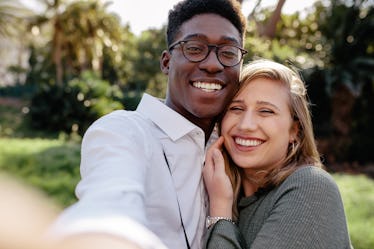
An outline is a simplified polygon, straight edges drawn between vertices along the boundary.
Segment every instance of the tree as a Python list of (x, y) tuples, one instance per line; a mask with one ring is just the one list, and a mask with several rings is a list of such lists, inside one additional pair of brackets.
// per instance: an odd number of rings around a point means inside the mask
[(56, 0), (52, 1), (45, 0), (43, 1), (47, 6), (47, 11), (45, 16), (39, 16), (34, 20), (34, 25), (50, 24), (52, 28), (51, 53), (53, 62), (55, 66), (56, 79), (56, 83), (60, 85), (65, 81), (80, 74), (80, 72), (87, 70), (93, 70), (101, 75), (105, 48), (109, 48), (115, 50), (122, 46), (121, 41), (122, 28), (121, 27), (119, 17), (113, 14), (108, 13), (106, 9), (109, 3), (103, 3), (99, 0), (75, 1), (69, 4), (65, 1)]
[(24, 18), (30, 15), (32, 12), (21, 4), (18, 0), (0, 0), (0, 38), (8, 38), (16, 36), (22, 31), (22, 25), (20, 25)]
[[(355, 107), (360, 106), (365, 110), (370, 110), (368, 103), (373, 103), (368, 98), (373, 95), (374, 89), (374, 42), (372, 34), (374, 33), (374, 7), (366, 0), (361, 1), (359, 0), (347, 2), (342, 0), (333, 0), (327, 8), (317, 8), (318, 32), (320, 32), (320, 38), (323, 42), (321, 47), (314, 53), (325, 56), (319, 58), (321, 63), (312, 69), (310, 77), (312, 80), (314, 76), (318, 75), (320, 81), (324, 83), (324, 88), (326, 92), (331, 98), (330, 106), (331, 110), (330, 128), (331, 132), (329, 135), (329, 150), (333, 149), (329, 162), (348, 160), (359, 160), (358, 156), (352, 154), (352, 151), (359, 151), (355, 148), (364, 141), (366, 141), (366, 153), (372, 153), (367, 150), (373, 147), (373, 142), (366, 139), (367, 134), (362, 134), (362, 130), (370, 130), (365, 127), (374, 125), (369, 123), (372, 119), (368, 118), (369, 113), (364, 112), (360, 113), (359, 120), (353, 120)], [(368, 158), (369, 154), (360, 156)], [(367, 90), (364, 95), (362, 89)], [(353, 144), (354, 139), (358, 142)], [(365, 119), (368, 123), (362, 122)], [(360, 152), (364, 153), (365, 149)], [(356, 129), (360, 126), (360, 130)]]
[[(260, 36), (265, 37), (269, 39), (273, 39), (275, 37), (277, 26), (278, 23), (281, 18), (281, 15), (282, 9), (286, 1), (287, 0), (278, 0), (277, 4), (274, 10), (273, 10), (270, 18), (268, 18), (266, 23), (256, 22), (259, 33)], [(255, 14), (258, 9), (261, 5), (262, 0), (257, 0), (255, 6), (250, 14), (249, 14), (247, 19), (250, 20), (255, 17)], [(241, 3), (239, 4), (242, 4), (244, 0), (239, 0), (237, 1)]]
[(137, 58), (134, 62), (134, 70), (137, 72), (132, 79), (129, 80), (128, 88), (126, 88), (130, 91), (134, 91), (138, 94), (147, 90), (147, 92), (151, 93), (159, 97), (164, 97), (166, 87), (166, 83), (167, 79), (160, 70), (160, 56), (162, 52), (166, 47), (165, 34), (165, 26), (161, 30), (151, 29), (143, 32), (138, 39), (137, 44), (137, 49), (138, 53)]

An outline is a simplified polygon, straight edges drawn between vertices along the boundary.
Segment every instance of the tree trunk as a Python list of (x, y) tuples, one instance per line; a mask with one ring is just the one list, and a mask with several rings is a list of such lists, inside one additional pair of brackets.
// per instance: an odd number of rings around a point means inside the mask
[(62, 85), (63, 79), (62, 55), (62, 40), (63, 38), (61, 29), (60, 24), (58, 19), (56, 19), (54, 25), (54, 31), (52, 48), (53, 50), (53, 56), (52, 60), (55, 65), (56, 69), (56, 84), (58, 85)]
[(286, 1), (287, 0), (279, 0), (277, 4), (276, 8), (273, 13), (270, 19), (267, 24), (259, 29), (260, 31), (260, 36), (266, 37), (270, 39), (273, 39), (275, 36), (276, 32), (276, 28), (277, 24), (281, 17), (281, 11)]

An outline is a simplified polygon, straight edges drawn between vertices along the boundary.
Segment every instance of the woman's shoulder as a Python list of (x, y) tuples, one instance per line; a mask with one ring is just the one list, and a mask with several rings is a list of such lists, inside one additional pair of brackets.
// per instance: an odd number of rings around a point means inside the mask
[(314, 182), (317, 180), (325, 181), (329, 181), (333, 180), (332, 176), (325, 170), (319, 167), (311, 165), (303, 165), (305, 166), (301, 166), (294, 171), (287, 179), (292, 180), (297, 180), (295, 181), (302, 179), (303, 181), (308, 180), (310, 180)]
[(309, 193), (313, 192), (317, 192), (323, 193), (321, 192), (331, 191), (338, 192), (338, 188), (336, 183), (332, 176), (328, 172), (321, 168), (314, 166), (310, 165), (306, 165), (298, 168), (292, 174), (287, 177), (285, 181), (281, 184), (280, 188), (289, 188), (305, 190), (309, 192)]

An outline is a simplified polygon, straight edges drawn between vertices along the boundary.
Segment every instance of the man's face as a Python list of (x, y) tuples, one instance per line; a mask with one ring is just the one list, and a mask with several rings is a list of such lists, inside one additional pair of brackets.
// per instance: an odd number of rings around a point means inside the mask
[[(171, 52), (164, 51), (161, 60), (161, 68), (164, 73), (168, 75), (168, 88), (166, 100), (167, 105), (184, 116), (192, 122), (199, 125), (203, 123), (210, 122), (219, 115), (238, 88), (238, 78), (241, 67), (241, 63), (232, 67), (223, 66), (218, 60), (214, 48), (208, 55), (206, 59), (200, 62), (191, 62), (183, 56), (181, 44), (173, 48)], [(174, 42), (185, 40), (194, 40), (216, 45), (233, 45), (241, 47), (241, 37), (238, 31), (233, 24), (226, 19), (218, 15), (212, 14), (203, 14), (195, 16), (183, 24)]]

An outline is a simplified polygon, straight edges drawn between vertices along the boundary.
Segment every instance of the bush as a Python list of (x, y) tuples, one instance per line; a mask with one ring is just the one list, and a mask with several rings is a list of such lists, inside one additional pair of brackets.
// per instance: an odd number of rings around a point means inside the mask
[(66, 86), (52, 85), (44, 84), (32, 98), (30, 109), (30, 120), (32, 128), (43, 129), (49, 131), (63, 131), (69, 133), (76, 130), (81, 136), (91, 123), (98, 118), (116, 109), (124, 109), (120, 101), (122, 97), (122, 93), (118, 87), (110, 85), (107, 81), (104, 81), (91, 72), (84, 72), (81, 76), (68, 82)]

